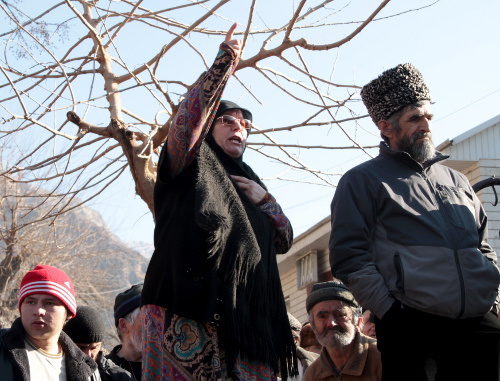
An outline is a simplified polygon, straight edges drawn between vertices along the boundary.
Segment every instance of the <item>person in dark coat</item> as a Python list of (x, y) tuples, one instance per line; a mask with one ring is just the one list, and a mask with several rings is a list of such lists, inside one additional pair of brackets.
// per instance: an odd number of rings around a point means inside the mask
[(120, 344), (114, 347), (111, 352), (106, 357), (122, 368), (126, 370), (132, 374), (135, 380), (142, 380), (142, 367), (143, 335), (141, 319), (142, 314), (140, 310), (141, 293), (143, 288), (143, 284), (136, 284), (116, 296), (114, 306), (114, 320), (120, 342)]
[(233, 39), (235, 24), (228, 32), (212, 67), (199, 78), (180, 104), (170, 125), (167, 139), (160, 155), (154, 196), (155, 218), (155, 249), (146, 273), (141, 301), (145, 325), (145, 343), (143, 355), (143, 378), (161, 380), (176, 374), (176, 379), (216, 380), (225, 379), (248, 380), (252, 379), (273, 380), (279, 372), (283, 378), (295, 372), (296, 352), (288, 321), (275, 254), (286, 253), (294, 240), (291, 224), (274, 198), (243, 157), (253, 118), (252, 113), (234, 102), (221, 99), (224, 88), (239, 60), (243, 41)]
[(97, 363), (100, 377), (102, 381), (126, 381), (133, 380), (132, 375), (127, 371), (117, 365), (109, 359), (105, 358), (101, 347), (106, 333), (103, 319), (97, 310), (89, 306), (78, 306), (76, 316), (72, 319), (64, 326), (63, 330), (84, 353), (92, 358)]
[(23, 277), (20, 288), (18, 306), (21, 317), (15, 320), (10, 329), (3, 329), (0, 333), (0, 379), (5, 380), (13, 380), (20, 381), (64, 379), (74, 381), (90, 381), (97, 369), (97, 365), (92, 358), (83, 353), (62, 330), (65, 323), (76, 315), (76, 304), (75, 293), (71, 279), (64, 272), (57, 268), (45, 265), (38, 265)]
[[(488, 242), (488, 218), (482, 205), (465, 175), (442, 163), (450, 157), (437, 151), (432, 139), (433, 117), (431, 93), (420, 71), (412, 64), (406, 63), (387, 70), (363, 87), (360, 94), (371, 118), (378, 128), (383, 139), (378, 156), (350, 169), (340, 178), (331, 206), (331, 231), (329, 250), (332, 275), (346, 284), (362, 307), (374, 312), (378, 348), (382, 354), (384, 381), (399, 381), (403, 373), (406, 381), (427, 380), (427, 364), (434, 363), (437, 370), (436, 379), (457, 380), (472, 379), (498, 381), (500, 364), (500, 324), (497, 314), (499, 299), (500, 272), (497, 266), (497, 255)], [(411, 326), (412, 340), (402, 334)]]

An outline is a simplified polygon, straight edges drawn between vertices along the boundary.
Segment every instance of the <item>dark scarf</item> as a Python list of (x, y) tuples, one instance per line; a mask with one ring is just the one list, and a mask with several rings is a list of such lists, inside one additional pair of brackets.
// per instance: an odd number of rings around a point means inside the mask
[(220, 291), (223, 303), (222, 308), (221, 333), (228, 369), (233, 369), (238, 353), (242, 359), (257, 360), (269, 365), (276, 372), (280, 371), (282, 379), (296, 372), (296, 360), (295, 347), (288, 319), (279, 276), (274, 245), (274, 231), (267, 216), (234, 184), (228, 175), (244, 176), (256, 182), (266, 189), (264, 185), (250, 167), (243, 162), (242, 158), (234, 159), (227, 155), (214, 141), (212, 135), (208, 134), (205, 143), (200, 147), (198, 177), (196, 183), (196, 223), (209, 232), (209, 255), (215, 259), (215, 264), (222, 286)]

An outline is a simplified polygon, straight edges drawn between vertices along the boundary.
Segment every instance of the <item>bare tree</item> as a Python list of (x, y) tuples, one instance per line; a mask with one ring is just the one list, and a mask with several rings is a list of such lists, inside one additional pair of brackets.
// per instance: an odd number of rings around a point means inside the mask
[[(331, 174), (311, 167), (301, 159), (300, 151), (327, 149), (367, 149), (359, 139), (356, 120), (366, 115), (358, 115), (351, 106), (359, 86), (335, 81), (316, 66), (323, 60), (332, 61), (331, 53), (358, 36), (391, 0), (363, 5), (364, 13), (350, 14), (351, 0), (289, 1), (181, 0), (174, 2), (66, 0), (56, 3), (0, 2), (3, 19), (0, 34), (2, 40), (0, 113), (2, 129), (0, 137), (9, 151), (10, 166), (4, 165), (1, 175), (15, 182), (43, 184), (46, 191), (35, 205), (42, 205), (49, 199), (55, 200), (39, 216), (39, 220), (54, 219), (63, 212), (95, 198), (129, 169), (135, 184), (136, 192), (153, 212), (153, 192), (156, 176), (156, 159), (182, 95), (188, 91), (200, 73), (209, 67), (217, 45), (235, 18), (241, 23), (239, 36), (244, 40), (244, 50), (235, 75), (236, 97), (244, 96), (255, 105), (265, 104), (269, 98), (280, 98), (287, 109), (296, 112), (296, 121), (290, 124), (255, 129), (250, 146), (254, 151), (283, 166), (283, 170), (305, 171), (314, 175), (317, 182), (332, 186)], [(289, 141), (284, 133), (308, 128), (317, 138), (310, 143)], [(336, 146), (324, 146), (323, 139), (333, 128), (340, 137)]]
[[(118, 292), (143, 278), (147, 260), (127, 249), (103, 227), (103, 223), (96, 212), (86, 207), (81, 207), (77, 210), (62, 214), (54, 223), (39, 217), (51, 209), (54, 200), (50, 199), (37, 208), (32, 208), (38, 201), (40, 191), (31, 185), (14, 183), (5, 178), (0, 178), (0, 326), (10, 324), (18, 314), (17, 307), (19, 285), (24, 274), (40, 263), (55, 266), (65, 271), (73, 280), (79, 304), (93, 306), (111, 314), (114, 298)], [(135, 256), (128, 260), (125, 256)]]

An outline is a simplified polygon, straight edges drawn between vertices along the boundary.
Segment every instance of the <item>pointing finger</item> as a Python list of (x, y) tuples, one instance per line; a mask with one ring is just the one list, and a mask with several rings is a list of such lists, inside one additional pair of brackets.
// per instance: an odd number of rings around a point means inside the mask
[(235, 22), (228, 31), (225, 38), (225, 42), (231, 41), (233, 39), (233, 35), (238, 25), (237, 22)]

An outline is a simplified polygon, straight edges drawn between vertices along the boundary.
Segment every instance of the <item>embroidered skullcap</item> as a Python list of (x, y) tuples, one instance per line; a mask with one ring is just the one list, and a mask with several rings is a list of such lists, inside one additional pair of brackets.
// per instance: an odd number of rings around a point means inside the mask
[(119, 319), (123, 318), (140, 306), (142, 289), (143, 289), (143, 284), (137, 284), (132, 286), (128, 289), (121, 293), (117, 295), (115, 299), (114, 310), (114, 314), (115, 326), (118, 327)]
[(67, 274), (58, 268), (46, 265), (37, 265), (34, 269), (26, 273), (21, 282), (19, 293), (19, 300), (18, 307), (20, 308), (23, 301), (26, 297), (35, 294), (46, 294), (51, 295), (59, 299), (64, 304), (68, 311), (68, 318), (74, 317), (76, 313), (76, 308), (77, 308), (74, 288), (71, 280)]
[(63, 331), (71, 338), (73, 342), (80, 344), (85, 344), (98, 343), (103, 341), (105, 336), (106, 331), (103, 319), (99, 312), (93, 308), (88, 306), (77, 306), (76, 316), (65, 324)]
[(380, 119), (386, 119), (393, 113), (406, 106), (419, 101), (427, 100), (431, 101), (431, 94), (423, 79), (422, 75), (418, 69), (409, 63), (399, 65), (394, 68), (384, 71), (381, 75), (364, 86), (361, 91), (361, 97), (367, 109), (370, 116), (376, 125)]
[(308, 313), (316, 304), (323, 301), (332, 300), (339, 300), (345, 302), (350, 305), (354, 307), (359, 307), (359, 305), (351, 292), (344, 284), (337, 282), (330, 281), (314, 284), (310, 293), (306, 299), (306, 309)]

